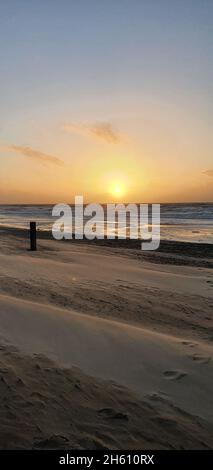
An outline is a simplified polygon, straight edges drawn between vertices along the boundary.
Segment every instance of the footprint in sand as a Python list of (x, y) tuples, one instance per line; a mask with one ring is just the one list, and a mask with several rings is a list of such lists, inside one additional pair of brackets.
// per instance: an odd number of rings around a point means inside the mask
[(185, 372), (176, 370), (168, 370), (163, 372), (164, 375), (167, 379), (177, 381), (175, 380), (180, 380), (186, 376), (188, 375)]
[(207, 364), (211, 361), (211, 357), (210, 356), (206, 356), (197, 354), (192, 354), (194, 355), (189, 356), (192, 360), (197, 362), (201, 364)]
[(105, 408), (98, 410), (98, 413), (102, 415), (106, 418), (111, 419), (116, 419), (128, 421), (128, 415), (124, 413), (120, 412), (116, 412), (114, 409), (110, 408)]
[(181, 345), (182, 344), (186, 346), (192, 347), (196, 347), (197, 345), (198, 344), (190, 341), (184, 340), (185, 341), (181, 341)]

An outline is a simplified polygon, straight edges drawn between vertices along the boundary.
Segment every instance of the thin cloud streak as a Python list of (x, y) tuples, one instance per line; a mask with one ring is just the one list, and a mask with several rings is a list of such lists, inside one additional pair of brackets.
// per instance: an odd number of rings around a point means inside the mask
[(88, 137), (97, 140), (101, 140), (107, 143), (112, 144), (117, 144), (122, 140), (122, 136), (117, 132), (109, 122), (100, 122), (93, 124), (88, 124), (78, 123), (80, 124), (72, 123), (68, 123), (63, 126), (63, 130), (68, 133), (78, 134), (84, 137)]
[(210, 177), (213, 177), (213, 169), (210, 169), (205, 171), (202, 173)]
[(0, 151), (13, 151), (17, 153), (21, 154), (28, 158), (39, 161), (42, 163), (49, 163), (55, 165), (62, 166), (64, 165), (64, 161), (59, 158), (45, 153), (34, 149), (28, 146), (7, 145), (3, 145), (5, 146), (1, 146)]

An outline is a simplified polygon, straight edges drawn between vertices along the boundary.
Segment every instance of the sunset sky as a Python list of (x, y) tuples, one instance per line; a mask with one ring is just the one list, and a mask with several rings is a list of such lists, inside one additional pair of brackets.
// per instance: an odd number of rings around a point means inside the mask
[(119, 199), (124, 201), (157, 202), (213, 201), (213, 0), (130, 0), (8, 0), (0, 4), (0, 203), (45, 203), (72, 202), (75, 195), (82, 194), (87, 201), (106, 202)]

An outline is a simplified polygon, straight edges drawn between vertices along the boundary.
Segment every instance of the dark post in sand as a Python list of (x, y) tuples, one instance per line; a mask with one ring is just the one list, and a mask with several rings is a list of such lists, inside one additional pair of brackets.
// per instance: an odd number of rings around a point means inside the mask
[(30, 249), (31, 251), (35, 251), (37, 250), (36, 235), (36, 222), (30, 222)]

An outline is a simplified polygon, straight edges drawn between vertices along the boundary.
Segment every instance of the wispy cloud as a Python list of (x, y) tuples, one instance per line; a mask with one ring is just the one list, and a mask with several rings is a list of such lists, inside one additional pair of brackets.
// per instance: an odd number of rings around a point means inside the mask
[(117, 144), (122, 140), (122, 136), (117, 132), (109, 122), (99, 122), (94, 124), (76, 123), (68, 123), (63, 125), (63, 130), (68, 133), (73, 133), (92, 138), (96, 140), (101, 140), (107, 143), (112, 144)]
[(64, 161), (59, 158), (34, 149), (28, 146), (20, 146), (8, 144), (0, 147), (0, 150), (7, 151), (11, 151), (24, 155), (25, 157), (39, 161), (42, 163), (49, 163), (55, 165), (62, 166), (64, 165)]
[(205, 171), (202, 173), (210, 177), (213, 177), (213, 169), (210, 169)]

